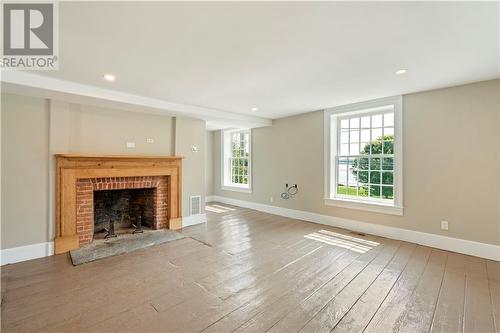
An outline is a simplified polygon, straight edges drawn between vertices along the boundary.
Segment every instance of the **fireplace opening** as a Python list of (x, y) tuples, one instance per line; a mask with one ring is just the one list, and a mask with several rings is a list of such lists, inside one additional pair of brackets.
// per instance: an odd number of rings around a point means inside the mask
[(152, 229), (154, 225), (155, 188), (143, 188), (141, 189), (103, 190), (93, 191), (94, 209), (94, 239), (112, 238), (117, 237), (121, 234), (142, 233), (144, 229)]

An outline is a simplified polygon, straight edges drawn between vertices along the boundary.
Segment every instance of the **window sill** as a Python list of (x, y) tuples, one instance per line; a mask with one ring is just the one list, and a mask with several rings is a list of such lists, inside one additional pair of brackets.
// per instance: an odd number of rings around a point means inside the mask
[(325, 198), (325, 205), (329, 206), (366, 211), (384, 214), (403, 216), (403, 207), (395, 206), (382, 203), (372, 202), (363, 202), (354, 200), (339, 198)]
[(239, 192), (246, 193), (252, 193), (252, 192), (251, 188), (240, 186), (228, 185), (224, 185), (220, 187), (223, 190)]

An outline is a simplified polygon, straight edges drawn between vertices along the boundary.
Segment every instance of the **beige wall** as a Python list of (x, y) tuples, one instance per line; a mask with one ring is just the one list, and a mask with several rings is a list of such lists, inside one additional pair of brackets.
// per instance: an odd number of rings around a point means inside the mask
[[(116, 154), (123, 155), (130, 154), (169, 155), (173, 154), (172, 117), (131, 112), (80, 105), (56, 101), (50, 101), (51, 141), (51, 148), (53, 153), (62, 152), (102, 154)], [(131, 150), (126, 147), (126, 142), (135, 142), (136, 148)], [(146, 143), (147, 138), (153, 139), (154, 143)]]
[[(323, 202), (324, 192), (324, 161), (323, 112), (319, 111), (292, 117), (275, 120), (270, 127), (254, 129), (252, 133), (253, 163), (253, 194), (248, 194), (220, 190), (220, 131), (214, 135), (214, 193), (221, 196), (352, 219), (372, 223), (500, 245), (499, 187), (500, 149), (499, 131), (500, 125), (499, 80), (494, 80), (450, 88), (405, 95), (403, 99), (404, 127), (404, 216), (394, 216), (325, 206)], [(299, 183), (299, 193), (292, 200), (281, 200), (279, 195), (286, 183)], [(449, 221), (449, 231), (440, 230), (441, 219)], [(274, 197), (274, 203), (270, 203), (270, 197)]]
[[(55, 180), (55, 153), (124, 154), (153, 155), (172, 155), (176, 154), (185, 156), (183, 170), (185, 178), (183, 196), (183, 215), (187, 216), (189, 195), (204, 194), (205, 190), (204, 178), (205, 122), (188, 118), (178, 118), (79, 105), (56, 101), (2, 93), (2, 112), (1, 116), (2, 136), (2, 170), (2, 196), (2, 249), (49, 241), (54, 238), (55, 214), (54, 190)], [(190, 147), (194, 144), (200, 146), (200, 152), (196, 154), (191, 152)], [(136, 149), (126, 149), (126, 142), (136, 142)], [(146, 138), (152, 138), (155, 142), (147, 143)]]
[[(183, 185), (182, 189), (183, 193), (183, 216), (190, 216), (189, 202), (190, 196), (201, 195), (201, 208), (203, 213), (205, 205), (205, 142), (206, 138), (205, 129), (206, 126), (205, 121), (190, 118), (176, 117), (175, 136), (176, 138), (175, 143), (176, 155), (183, 156)], [(198, 152), (192, 152), (193, 145), (198, 148)]]
[(206, 160), (205, 164), (206, 166), (205, 170), (206, 188), (205, 193), (207, 197), (213, 195), (214, 184), (213, 165), (213, 160), (214, 160), (213, 156), (214, 152), (213, 148), (214, 142), (214, 131), (206, 131), (206, 150), (205, 148), (206, 155)]
[(1, 161), (2, 167), (1, 179), (2, 183), (2, 222), (1, 226), (2, 236), (2, 248), (33, 244), (44, 242), (48, 239), (48, 171), (49, 165), (48, 154), (49, 144), (48, 139), (49, 113), (47, 101), (42, 99), (22, 97), (14, 95), (3, 95), (2, 100), (1, 127), (2, 141)]

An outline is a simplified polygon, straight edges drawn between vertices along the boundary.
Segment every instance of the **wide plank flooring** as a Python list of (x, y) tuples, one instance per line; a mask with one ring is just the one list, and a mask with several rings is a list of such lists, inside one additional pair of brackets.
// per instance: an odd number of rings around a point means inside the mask
[(404, 242), (368, 235), (361, 235), (345, 230), (282, 217), (213, 202), (207, 205), (207, 224), (182, 229), (187, 238), (79, 266), (73, 268), (66, 254), (1, 267), (2, 287), (1, 324), (2, 332), (289, 332), (500, 332), (500, 263)]

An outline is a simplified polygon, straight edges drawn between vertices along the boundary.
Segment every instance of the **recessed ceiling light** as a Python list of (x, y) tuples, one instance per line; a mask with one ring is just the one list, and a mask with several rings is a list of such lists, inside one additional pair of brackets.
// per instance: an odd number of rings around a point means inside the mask
[(256, 107), (251, 108), (252, 111), (258, 111), (258, 108)]
[(407, 69), (400, 69), (396, 71), (396, 74), (399, 75), (405, 74), (407, 73)]
[(105, 74), (104, 77), (105, 80), (110, 81), (115, 81), (115, 79), (116, 79), (114, 75), (110, 74)]

